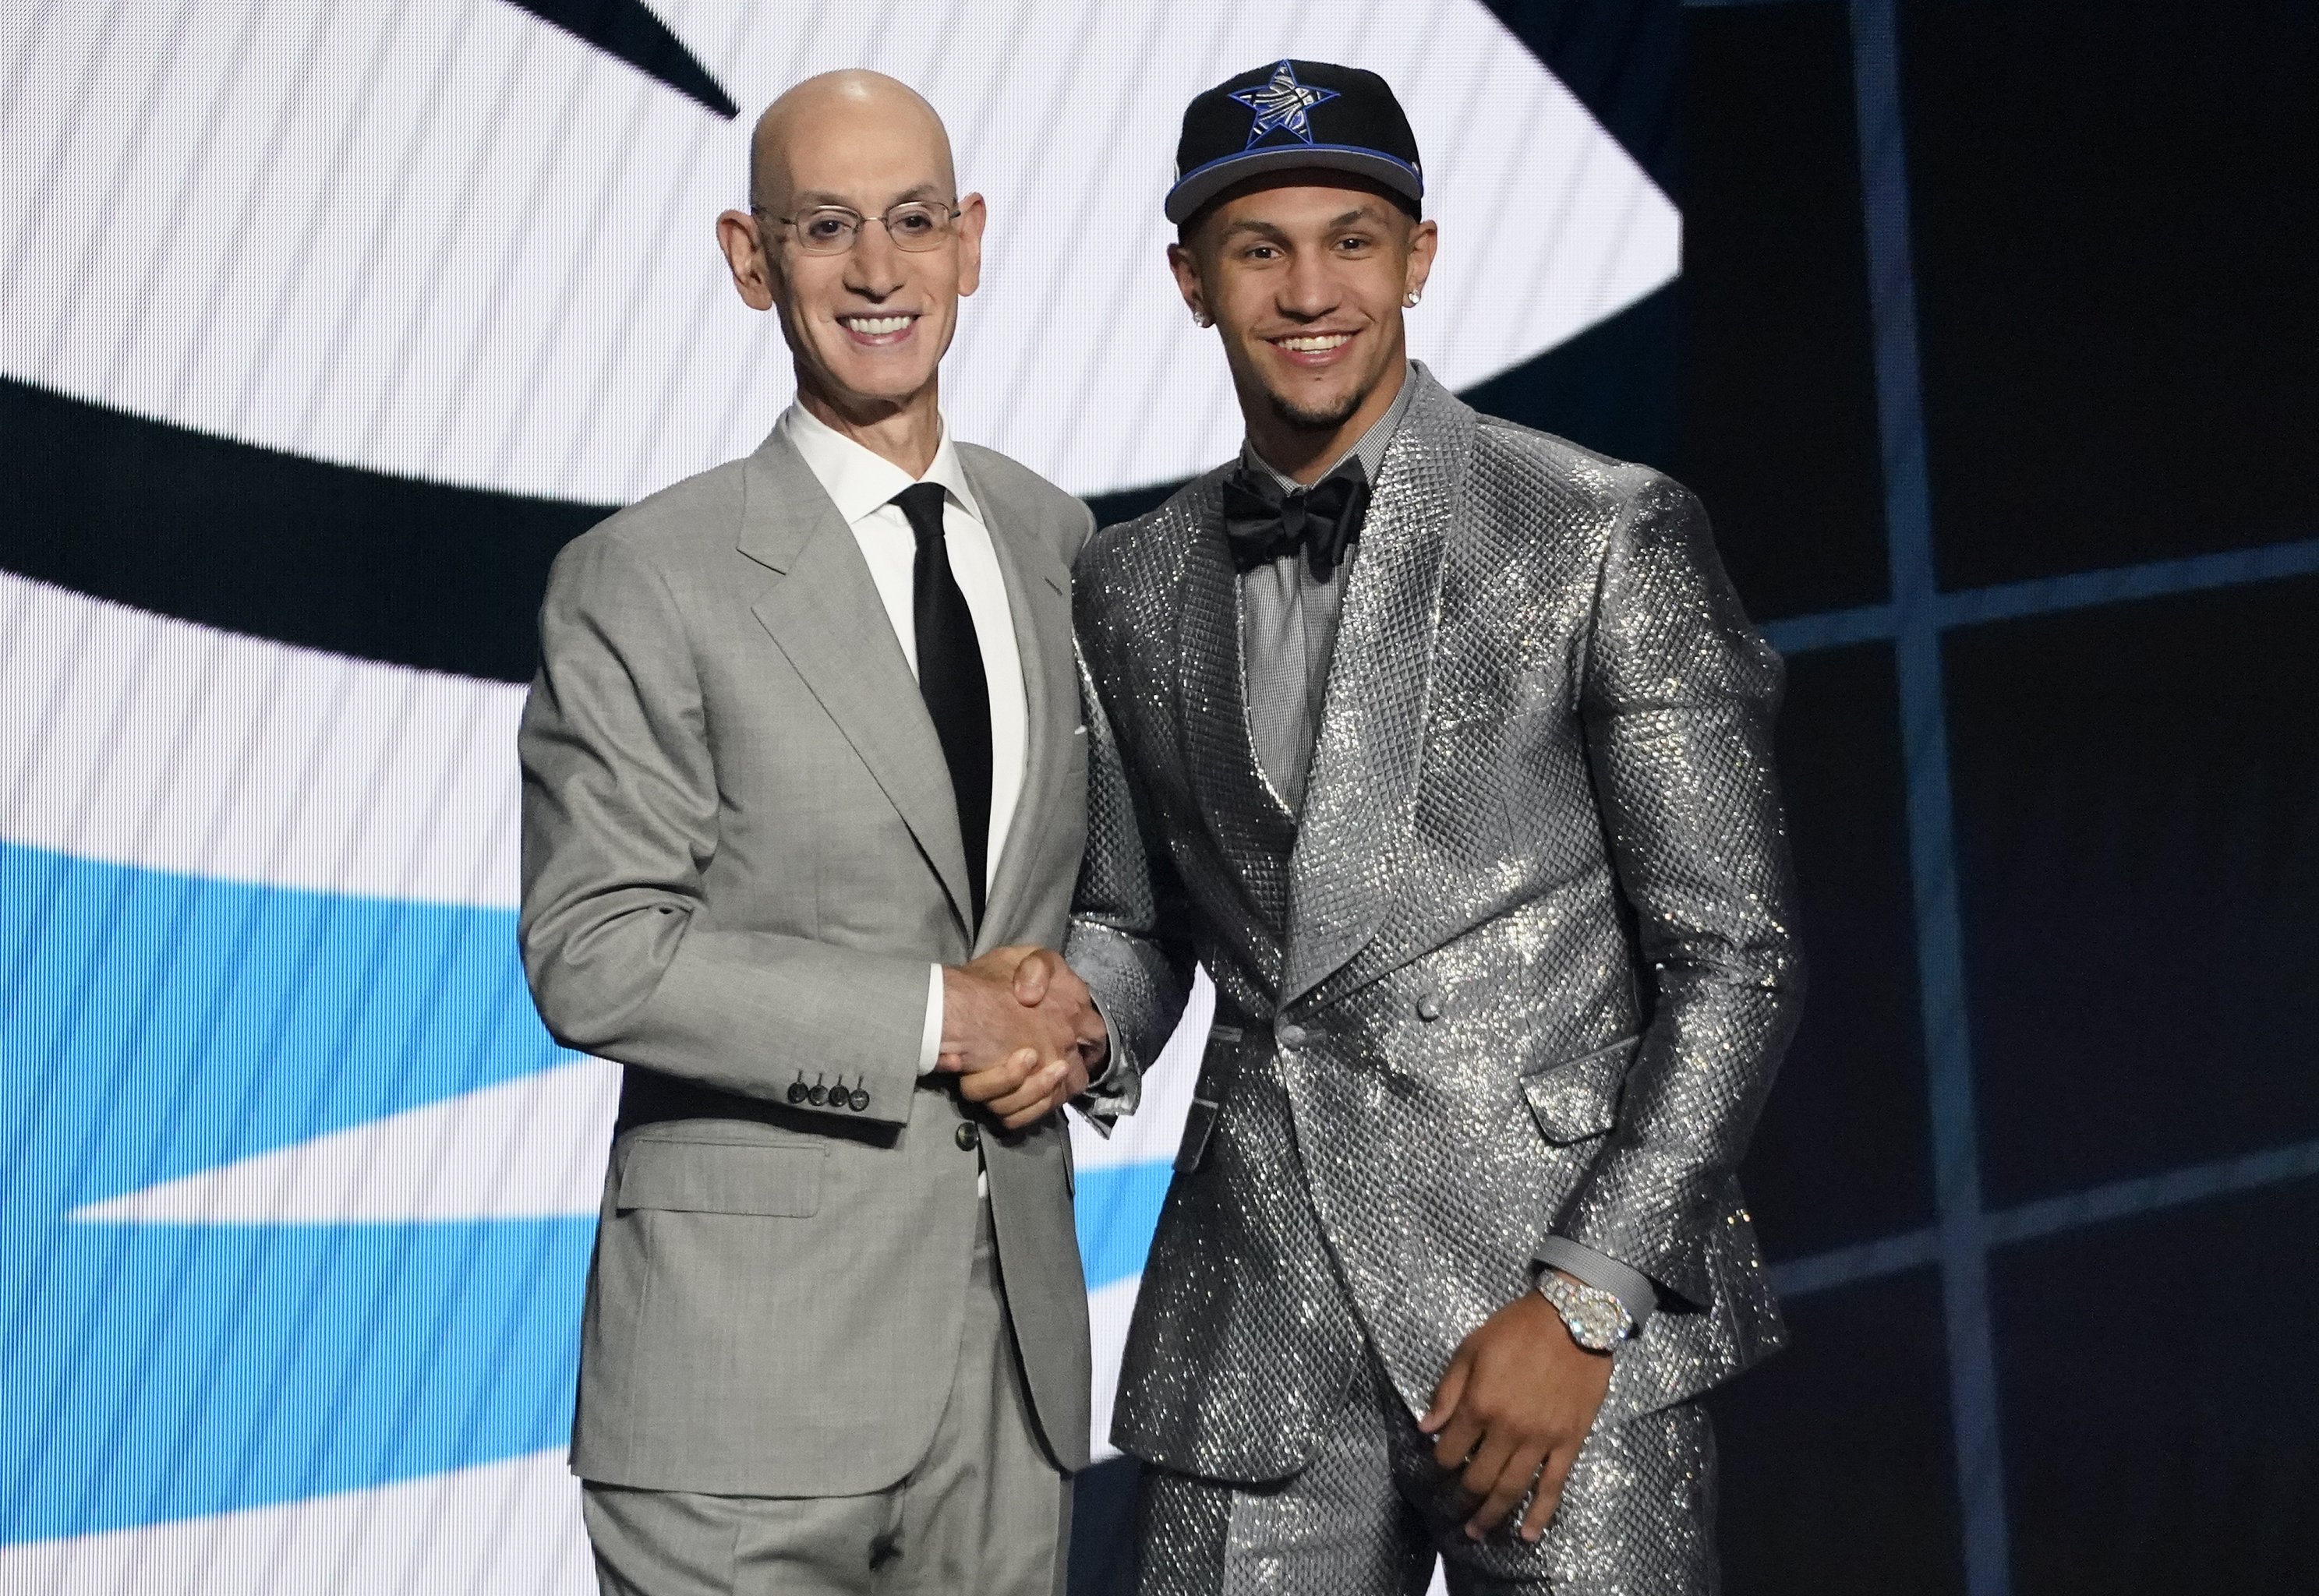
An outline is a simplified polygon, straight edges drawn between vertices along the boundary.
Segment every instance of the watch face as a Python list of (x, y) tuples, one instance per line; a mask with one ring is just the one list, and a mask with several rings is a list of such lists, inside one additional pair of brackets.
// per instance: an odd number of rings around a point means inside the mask
[(1541, 1289), (1558, 1312), (1575, 1343), (1593, 1351), (1608, 1351), (1617, 1345), (1627, 1327), (1626, 1315), (1615, 1300), (1592, 1289), (1574, 1286), (1557, 1278), (1542, 1283)]
[(1579, 1339), (1584, 1344), (1595, 1350), (1606, 1349), (1616, 1342), (1620, 1326), (1619, 1313), (1599, 1303), (1588, 1302), (1580, 1304), (1577, 1315), (1580, 1323)]

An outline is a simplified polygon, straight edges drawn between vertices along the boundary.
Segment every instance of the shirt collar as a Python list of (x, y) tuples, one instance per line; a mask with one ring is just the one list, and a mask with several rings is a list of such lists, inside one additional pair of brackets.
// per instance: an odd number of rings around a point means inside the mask
[(857, 524), (880, 509), (916, 480), (943, 486), (950, 500), (979, 523), (983, 518), (945, 422), (935, 455), (923, 476), (916, 479), (870, 448), (835, 430), (794, 401), (778, 422), (849, 527)]
[[(1412, 361), (1405, 370), (1402, 384), (1388, 410), (1349, 449), (1330, 463), (1328, 468), (1314, 477), (1315, 483), (1342, 464), (1347, 457), (1358, 456), (1367, 481), (1375, 482), (1388, 447), (1413, 397), (1417, 385), (1417, 368)], [(1311, 484), (1302, 484), (1265, 460), (1256, 450), (1251, 441), (1243, 440), (1242, 456), (1244, 464), (1269, 473), (1288, 491), (1302, 491)]]

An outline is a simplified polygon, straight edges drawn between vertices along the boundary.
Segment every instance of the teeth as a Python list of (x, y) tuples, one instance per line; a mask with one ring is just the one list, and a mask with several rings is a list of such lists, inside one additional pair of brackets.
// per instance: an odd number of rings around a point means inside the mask
[(1349, 340), (1351, 334), (1327, 334), (1288, 338), (1276, 340), (1282, 348), (1295, 352), (1322, 352), (1338, 347)]
[(849, 329), (863, 336), (880, 336), (900, 331), (909, 325), (911, 318), (907, 316), (890, 316), (879, 318), (852, 317), (841, 319)]

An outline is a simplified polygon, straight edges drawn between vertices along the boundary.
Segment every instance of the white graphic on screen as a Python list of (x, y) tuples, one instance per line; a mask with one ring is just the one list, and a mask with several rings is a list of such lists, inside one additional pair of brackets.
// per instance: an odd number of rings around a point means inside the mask
[(946, 403), (960, 437), (1005, 451), (1076, 492), (1098, 493), (1185, 479), (1226, 457), (1240, 432), (1223, 362), (1181, 307), (1163, 261), (1173, 230), (1161, 215), (1182, 106), (1199, 89), (1285, 55), (1353, 61), (1383, 73), (1409, 108), (1444, 241), (1412, 347), (1455, 390), (1543, 353), (1670, 281), (1679, 269), (1679, 215), (1621, 147), (1477, 0), (1322, 6), (1202, 0), (1090, 9), (1077, 0), (1026, 0), (1005, 14), (946, 6), (799, 7), (689, 0), (655, 8), (745, 110), (735, 122), (501, 0), (442, 6), (296, 7), (196, 0), (133, 27), (107, 7), (50, 6), (14, 64), (7, 122), (12, 169), (38, 176), (6, 187), (7, 297), (0, 368), (22, 380), (244, 442), (402, 475), (584, 502), (621, 503), (753, 447), (791, 391), (778, 327), (739, 304), (713, 243), (713, 217), (743, 200), (747, 118), (781, 87), (812, 70), (868, 64), (924, 88), (951, 124), (965, 182), (990, 200), (985, 287), (965, 308)]

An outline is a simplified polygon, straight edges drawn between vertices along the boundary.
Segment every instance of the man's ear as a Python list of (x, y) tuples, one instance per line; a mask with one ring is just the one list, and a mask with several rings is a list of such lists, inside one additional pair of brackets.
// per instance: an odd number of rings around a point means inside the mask
[(1439, 239), (1437, 223), (1430, 219), (1415, 223), (1411, 231), (1404, 288), (1405, 294), (1422, 294), (1436, 257)]
[(739, 210), (726, 210), (717, 220), (717, 238), (740, 298), (753, 310), (762, 311), (771, 309), (774, 302), (771, 269), (755, 216)]
[(1169, 244), (1167, 251), (1168, 259), (1183, 300), (1197, 322), (1204, 327), (1212, 324), (1213, 316), (1208, 308), (1198, 260), (1190, 247), (1180, 242)]
[(987, 221), (987, 208), (984, 197), (978, 192), (969, 194), (961, 203), (957, 222), (960, 232), (960, 279), (958, 292), (961, 297), (971, 295), (979, 289), (982, 240)]

